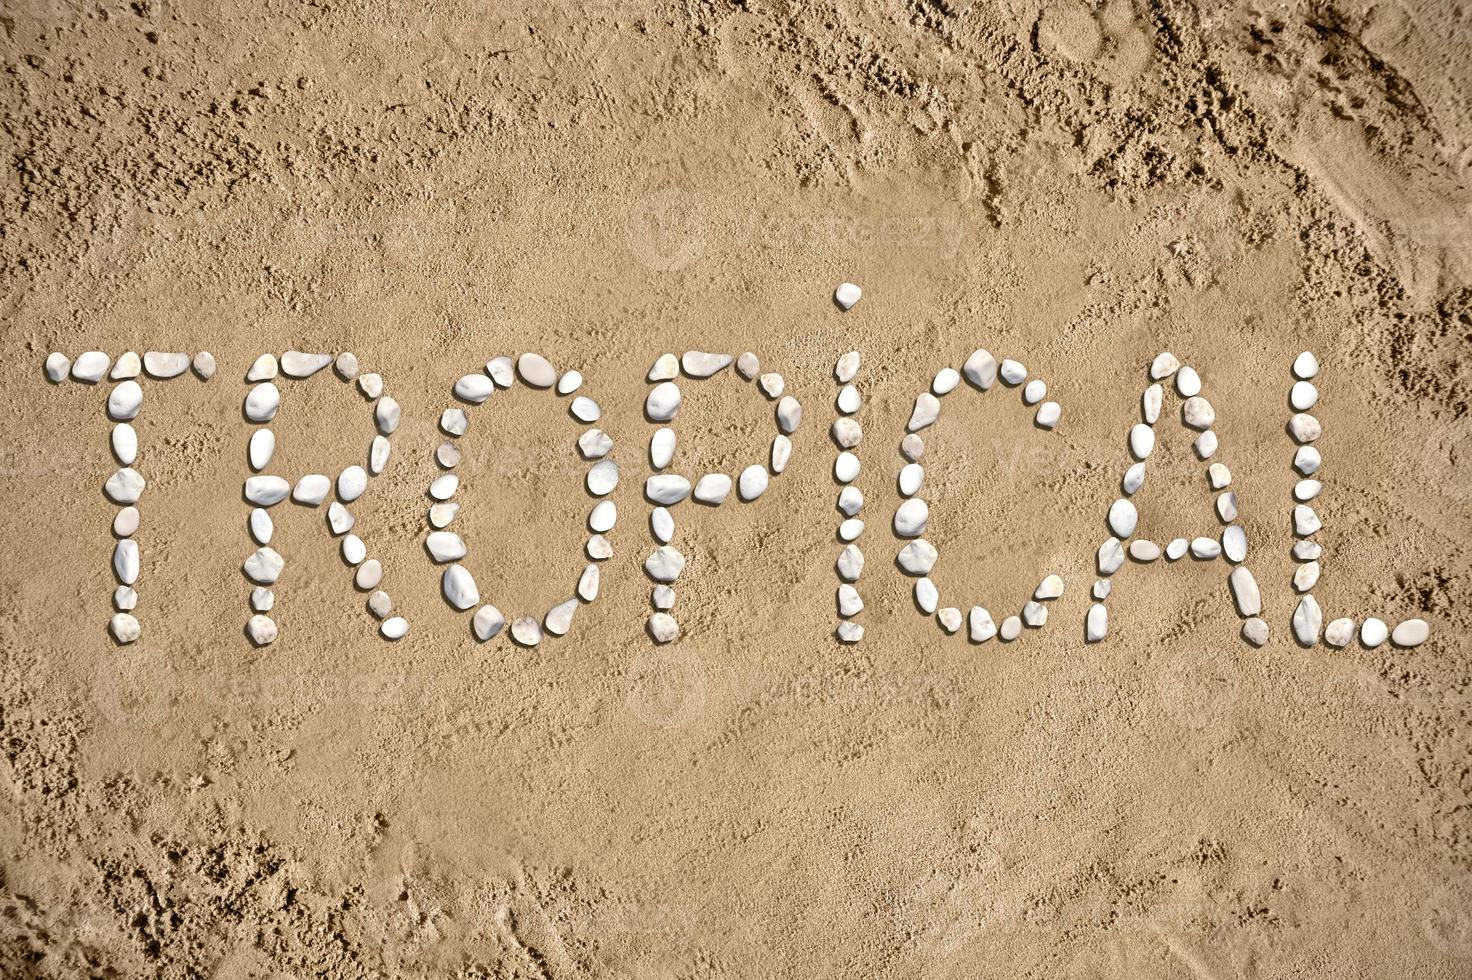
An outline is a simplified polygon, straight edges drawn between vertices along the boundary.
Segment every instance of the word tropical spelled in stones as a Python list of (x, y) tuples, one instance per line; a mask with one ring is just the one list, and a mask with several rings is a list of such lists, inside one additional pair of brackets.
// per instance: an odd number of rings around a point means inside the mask
[[(326, 523), (383, 637), (397, 641), (410, 631), (383, 585), (384, 569), (369, 553), (350, 507), (386, 469), (402, 412), (378, 373), (361, 373), (354, 353), (263, 353), (248, 367), (243, 412), (251, 426), (243, 494), (251, 507), (246, 527), (256, 547), (241, 567), (251, 586), (245, 632), (258, 647), (275, 642), (280, 631), (269, 615), (286, 561), (274, 547), (271, 508), (286, 500), (312, 508), (327, 504)], [(1096, 550), (1098, 573), (1085, 623), (1085, 641), (1100, 642), (1110, 630), (1107, 608), (1113, 578), (1131, 559), (1135, 564), (1223, 559), (1230, 568), (1224, 585), (1242, 619), (1243, 640), (1260, 647), (1270, 639), (1258, 580), (1245, 564), (1249, 548), (1229, 467), (1217, 458), (1216, 409), (1204, 396), (1201, 376), (1169, 352), (1155, 358), (1126, 442), (1130, 460), (1104, 520), (1112, 534)], [(689, 351), (660, 355), (647, 375), (646, 418), (658, 427), (648, 443), (652, 472), (643, 483), (654, 547), (643, 564), (653, 586), (647, 632), (659, 644), (679, 638), (674, 586), (688, 560), (672, 543), (676, 526), (670, 509), (689, 498), (710, 507), (721, 506), (733, 491), (742, 503), (754, 503), (787, 467), (804, 410), (778, 372), (762, 372), (757, 355)], [(475, 639), (484, 642), (502, 633), (508, 618), (483, 598), (465, 563), (467, 544), (451, 527), (461, 511), (457, 439), (468, 431), (470, 409), (517, 382), (567, 398), (567, 413), (587, 428), (577, 439), (577, 453), (589, 464), (583, 481), (594, 503), (587, 517), (586, 564), (570, 596), (565, 592), (543, 614), (515, 616), (506, 631), (514, 643), (529, 647), (569, 632), (576, 610), (597, 598), (618, 510), (609, 496), (621, 480), (612, 437), (598, 427), (601, 405), (583, 393), (579, 370), (558, 370), (545, 356), (532, 352), (491, 358), (482, 371), (461, 376), (451, 387), (456, 403), (441, 414), (439, 428), (449, 438), (433, 451), (442, 473), (430, 482), (425, 550), (441, 572), (442, 595), (452, 608), (469, 614)], [(1001, 385), (1019, 389), (1038, 429), (1058, 427), (1063, 411), (1021, 362), (977, 349), (957, 369), (943, 366), (916, 400), (898, 447), (904, 459), (892, 529), (904, 541), (896, 560), (903, 573), (915, 577), (914, 604), (947, 634), (964, 633), (972, 643), (1011, 642), (1048, 622), (1048, 604), (1063, 595), (1068, 584), (1058, 572), (1048, 572), (1019, 612), (996, 621), (987, 606), (941, 605), (941, 592), (931, 576), (940, 554), (925, 537), (932, 511), (924, 496), (924, 431), (939, 419), (942, 400), (965, 384), (981, 394)], [(109, 444), (120, 467), (105, 480), (104, 493), (120, 508), (113, 519), (115, 588), (109, 630), (119, 645), (141, 637), (138, 605), (140, 501), (146, 486), (134, 422), (143, 408), (143, 381), (164, 381), (192, 371), (202, 381), (217, 373), (213, 355), (160, 352), (109, 354), (91, 350), (71, 359), (58, 352), (46, 356), (43, 372), (53, 384), (113, 382), (104, 407), (113, 425)], [(1312, 591), (1321, 576), (1322, 547), (1312, 539), (1324, 525), (1311, 504), (1321, 493), (1320, 421), (1308, 412), (1320, 399), (1317, 357), (1305, 351), (1293, 361), (1288, 431), (1298, 445), (1291, 464), (1302, 478), (1293, 488), (1293, 587), (1301, 595), (1290, 624), (1299, 645), (1345, 647), (1358, 631), (1362, 645), (1416, 647), (1430, 636), (1426, 621), (1409, 617), (1392, 628), (1380, 617), (1325, 619)], [(774, 403), (776, 428), (766, 463), (754, 462), (737, 473), (704, 473), (694, 480), (669, 471), (679, 442), (671, 424), (684, 402), (678, 379), (709, 379), (732, 366)], [(353, 384), (372, 409), (373, 425), (364, 460), (335, 474), (308, 473), (291, 480), (269, 470), (277, 445), (271, 426), (283, 398), (277, 382), (304, 383), (328, 368), (345, 384)], [(1136, 537), (1136, 495), (1144, 486), (1169, 386), (1181, 398), (1180, 418), (1205, 469), (1221, 531), (1159, 543)], [(838, 451), (833, 468), (840, 510), (836, 639), (850, 644), (862, 641), (864, 601), (857, 587), (863, 568), (859, 448), (865, 433), (855, 416), (865, 403), (855, 383), (863, 358), (853, 350), (838, 359), (833, 373), (839, 387), (829, 434)], [(856, 287), (835, 297), (845, 310), (858, 301)]]

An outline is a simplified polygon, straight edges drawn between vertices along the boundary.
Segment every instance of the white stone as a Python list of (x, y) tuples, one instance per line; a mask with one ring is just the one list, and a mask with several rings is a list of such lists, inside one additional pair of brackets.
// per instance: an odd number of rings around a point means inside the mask
[(338, 497), (345, 502), (351, 502), (359, 498), (366, 490), (368, 475), (362, 466), (353, 465), (346, 468), (339, 474), (336, 484)]
[(911, 461), (917, 461), (924, 455), (924, 442), (921, 436), (914, 433), (909, 433), (902, 438), (900, 449), (905, 458)]
[(1023, 626), (1021, 618), (1014, 615), (1005, 618), (1000, 626), (999, 633), (1000, 639), (1005, 642), (1011, 642), (1017, 639), (1021, 634)]
[(442, 577), (442, 585), (445, 598), (458, 610), (466, 610), (480, 603), (480, 595), (471, 574), (462, 565), (454, 564), (446, 568)]
[(1228, 524), (1238, 518), (1238, 501), (1237, 494), (1233, 491), (1227, 491), (1217, 496), (1215, 500), (1215, 508), (1221, 521)]
[(1144, 483), (1146, 475), (1146, 467), (1144, 462), (1137, 462), (1128, 467), (1122, 479), (1121, 484), (1122, 491), (1127, 495), (1132, 495), (1139, 490)]
[(397, 429), (401, 418), (401, 410), (399, 405), (392, 397), (384, 396), (375, 403), (375, 422), (380, 432), (385, 436), (390, 435)]
[(284, 567), (284, 558), (272, 548), (263, 546), (248, 558), (243, 566), (245, 573), (252, 581), (265, 585), (273, 584), (279, 577)]
[(861, 465), (858, 457), (850, 451), (843, 451), (835, 458), (834, 473), (836, 479), (841, 483), (850, 483), (859, 476)]
[(1322, 459), (1318, 450), (1311, 446), (1302, 446), (1296, 451), (1293, 462), (1294, 469), (1304, 476), (1311, 476), (1318, 472), (1322, 464)]
[(613, 547), (602, 534), (592, 534), (585, 544), (585, 550), (589, 557), (599, 561), (609, 559), (613, 554)]
[(252, 538), (260, 545), (266, 545), (270, 543), (274, 533), (274, 523), (268, 511), (259, 507), (252, 510), (247, 520)]
[(776, 411), (779, 428), (782, 433), (790, 435), (799, 427), (802, 417), (802, 408), (798, 401), (791, 396), (784, 396), (779, 400)]
[(1064, 594), (1065, 584), (1061, 576), (1054, 574), (1048, 574), (1041, 582), (1034, 593), (1034, 598), (1038, 600), (1050, 600), (1058, 598)]
[(855, 486), (845, 486), (841, 491), (838, 497), (837, 504), (838, 509), (846, 515), (851, 517), (857, 515), (863, 507), (864, 500), (862, 492)]
[(902, 537), (914, 538), (924, 533), (928, 520), (928, 505), (923, 499), (916, 497), (903, 501), (896, 511), (894, 521), (895, 533)]
[(647, 625), (648, 631), (655, 642), (662, 644), (672, 642), (677, 639), (680, 633), (677, 621), (666, 612), (656, 612), (650, 616)]
[(392, 449), (391, 444), (384, 435), (375, 435), (370, 445), (369, 462), (369, 470), (372, 474), (377, 475), (383, 472), (390, 457)]
[(837, 603), (840, 616), (846, 618), (856, 615), (863, 610), (864, 604), (859, 593), (852, 585), (845, 583), (839, 586), (836, 593)]
[(427, 535), (425, 546), (434, 562), (439, 563), (458, 561), (467, 555), (467, 547), (459, 535), (453, 532), (445, 531), (433, 531)]
[(1199, 395), (1201, 388), (1201, 381), (1197, 372), (1189, 366), (1182, 366), (1175, 375), (1176, 387), (1181, 396), (1188, 398)]
[(575, 596), (553, 607), (545, 614), (543, 624), (547, 633), (558, 636), (564, 635), (569, 631), (573, 617), (579, 605), (579, 601)]
[(792, 448), (791, 440), (785, 435), (779, 433), (773, 439), (770, 455), (771, 465), (771, 473), (780, 475), (786, 468), (791, 458)]
[(578, 439), (579, 450), (585, 459), (600, 459), (613, 449), (613, 440), (601, 429), (593, 428), (582, 433)]
[(1182, 406), (1182, 414), (1183, 420), (1187, 426), (1199, 430), (1209, 429), (1215, 420), (1215, 411), (1209, 402), (1198, 395), (1186, 399)]
[(576, 396), (570, 406), (570, 411), (574, 418), (584, 423), (591, 423), (601, 418), (601, 408), (595, 401), (585, 396)]
[(255, 476), (246, 479), (244, 486), (244, 495), (248, 501), (263, 507), (273, 506), (286, 498), (290, 492), (290, 484), (282, 477), (271, 475)]
[(494, 382), (486, 375), (482, 373), (464, 375), (456, 381), (453, 390), (455, 396), (466, 401), (477, 405), (485, 402), (495, 390)]
[(71, 360), (59, 352), (52, 352), (47, 355), (44, 364), (44, 370), (48, 380), (54, 383), (59, 383), (68, 376), (71, 366)]
[(349, 566), (357, 566), (367, 558), (366, 545), (356, 534), (349, 533), (343, 537), (340, 546), (343, 559)]
[(1045, 401), (1038, 408), (1035, 419), (1037, 425), (1046, 429), (1053, 429), (1059, 422), (1061, 415), (1061, 406), (1056, 401)]
[(1320, 575), (1320, 565), (1316, 560), (1300, 564), (1296, 569), (1292, 579), (1295, 591), (1302, 593), (1311, 591), (1318, 582)]
[(858, 580), (861, 576), (865, 560), (862, 552), (857, 545), (849, 544), (842, 550), (836, 563), (836, 567), (841, 577), (850, 582)]
[(123, 467), (115, 472), (105, 483), (104, 490), (108, 497), (116, 503), (125, 505), (137, 503), (146, 486), (146, 481), (138, 471), (129, 467)]
[(613, 460), (604, 459), (594, 464), (589, 470), (586, 477), (586, 485), (589, 492), (596, 496), (604, 496), (611, 492), (617, 486), (619, 479), (619, 472), (617, 464)]
[(138, 377), (142, 370), (142, 363), (138, 354), (133, 351), (128, 351), (119, 356), (108, 376), (112, 380), (124, 380)]
[(944, 367), (936, 374), (932, 382), (931, 389), (935, 395), (942, 396), (954, 390), (960, 382), (961, 375), (954, 368)]
[(732, 356), (728, 354), (721, 354), (698, 351), (686, 351), (681, 358), (681, 368), (686, 375), (693, 378), (704, 378), (712, 376), (731, 364), (733, 360)]
[(1165, 550), (1165, 554), (1168, 560), (1175, 561), (1183, 557), (1189, 551), (1189, 541), (1185, 538), (1182, 537), (1174, 539), (1168, 543)]
[(1125, 559), (1125, 551), (1120, 538), (1112, 537), (1101, 544), (1097, 550), (1096, 561), (1100, 574), (1106, 576), (1112, 575), (1122, 567)]
[(468, 417), (464, 411), (456, 406), (443, 411), (439, 424), (442, 431), (453, 437), (463, 436), (468, 429)]
[(648, 477), (645, 486), (645, 495), (652, 502), (663, 505), (673, 505), (685, 499), (691, 491), (691, 485), (688, 479), (681, 476), (670, 474), (662, 474)]
[(933, 568), (938, 558), (938, 553), (934, 546), (924, 539), (916, 539), (905, 545), (898, 554), (898, 561), (901, 567), (908, 575), (927, 575)]
[(842, 387), (838, 395), (836, 404), (839, 411), (845, 414), (852, 414), (858, 411), (862, 404), (862, 398), (857, 388), (850, 383)]
[(1258, 616), (1262, 610), (1260, 590), (1254, 576), (1246, 567), (1238, 566), (1229, 574), (1229, 582), (1239, 613), (1245, 617)]
[(617, 511), (616, 504), (611, 500), (603, 500), (594, 506), (589, 516), (588, 523), (591, 530), (598, 533), (603, 533), (612, 529), (616, 525)]
[(485, 373), (492, 378), (494, 384), (503, 389), (511, 387), (515, 377), (513, 360), (508, 356), (503, 355), (495, 357), (488, 361), (485, 367)]
[(955, 634), (962, 625), (962, 612), (956, 607), (947, 607), (940, 610), (937, 614), (937, 618), (943, 630), (948, 634)]
[(329, 507), (327, 514), (327, 519), (332, 535), (339, 535), (351, 529), (355, 523), (355, 518), (350, 511), (339, 502), (334, 501)]
[(963, 365), (962, 372), (969, 382), (979, 389), (984, 391), (992, 387), (997, 378), (998, 366), (994, 357), (984, 349), (978, 349), (971, 354)]
[(644, 568), (649, 576), (656, 581), (669, 583), (677, 580), (687, 560), (678, 550), (668, 545), (660, 545), (645, 559)]
[(250, 421), (259, 423), (269, 421), (276, 415), (280, 402), (280, 392), (272, 382), (264, 382), (253, 387), (247, 396), (244, 407), (245, 414)]
[(86, 383), (95, 383), (101, 380), (106, 374), (111, 364), (111, 358), (106, 353), (99, 351), (90, 351), (80, 354), (71, 364), (71, 377), (75, 380)]
[(394, 641), (401, 639), (408, 633), (409, 623), (404, 617), (394, 616), (383, 621), (380, 627), (381, 634), (387, 639)]
[(1129, 442), (1131, 451), (1137, 460), (1144, 460), (1152, 453), (1155, 443), (1155, 434), (1152, 427), (1143, 423), (1137, 423), (1130, 429)]
[(738, 491), (740, 498), (744, 501), (751, 501), (761, 496), (768, 487), (769, 479), (767, 471), (760, 465), (754, 464), (745, 468), (739, 476), (738, 481)]
[(927, 577), (922, 577), (916, 581), (914, 588), (915, 601), (922, 611), (928, 614), (933, 614), (937, 610), (939, 599), (939, 593), (932, 580)]
[(297, 483), (292, 492), (292, 501), (312, 506), (320, 505), (325, 499), (331, 488), (331, 481), (327, 476), (320, 474), (309, 474), (302, 477)]
[(1155, 357), (1150, 368), (1150, 376), (1152, 380), (1159, 380), (1174, 374), (1180, 366), (1180, 362), (1172, 353), (1162, 352)]
[(1332, 621), (1325, 626), (1324, 639), (1327, 644), (1336, 648), (1342, 648), (1346, 646), (1353, 640), (1355, 632), (1355, 621), (1351, 618), (1340, 618)]
[(649, 418), (655, 421), (668, 421), (673, 419), (678, 413), (681, 402), (681, 394), (677, 385), (667, 380), (655, 386), (647, 396), (645, 409)]
[(837, 287), (834, 294), (834, 300), (843, 310), (847, 311), (857, 304), (861, 298), (862, 294), (860, 287), (852, 283), (844, 282)]
[(458, 515), (460, 508), (459, 502), (438, 502), (430, 506), (428, 518), (431, 526), (437, 529), (441, 529), (453, 522)]
[(912, 432), (918, 431), (932, 424), (938, 419), (941, 405), (938, 399), (926, 391), (917, 397), (911, 416), (907, 424), (907, 429)]
[(381, 376), (375, 373), (363, 374), (357, 380), (358, 386), (363, 395), (369, 399), (376, 399), (382, 394), (383, 384)]
[(983, 607), (975, 606), (970, 609), (968, 617), (968, 632), (970, 641), (979, 643), (987, 641), (997, 634), (997, 628), (988, 610)]
[(115, 535), (126, 538), (136, 533), (140, 523), (140, 513), (136, 507), (128, 506), (120, 509), (114, 517), (112, 528)]
[(584, 601), (591, 602), (595, 600), (599, 592), (601, 577), (599, 566), (590, 563), (584, 569), (579, 578), (577, 589), (578, 596)]
[(263, 353), (257, 357), (248, 370), (246, 376), (246, 382), (253, 382), (264, 381), (276, 378), (278, 371), (278, 364), (275, 355), (271, 353)]
[(1297, 412), (1306, 412), (1315, 405), (1318, 399), (1318, 389), (1310, 382), (1301, 380), (1294, 383), (1290, 390), (1290, 404)]
[(914, 496), (921, 488), (924, 476), (924, 469), (919, 463), (909, 463), (901, 469), (898, 479), (898, 486), (901, 494), (906, 497)]
[(1030, 601), (1025, 603), (1022, 615), (1022, 619), (1025, 625), (1032, 628), (1039, 628), (1046, 624), (1048, 613), (1047, 607), (1036, 601)]
[(269, 645), (279, 636), (278, 626), (269, 617), (259, 614), (250, 617), (247, 623), (247, 632), (252, 642), (258, 646)]
[(1295, 358), (1292, 368), (1293, 374), (1298, 378), (1304, 380), (1312, 379), (1319, 373), (1319, 362), (1315, 355), (1308, 351), (1303, 351)]
[(261, 428), (252, 433), (248, 445), (248, 456), (249, 464), (253, 470), (259, 471), (268, 465), (273, 455), (276, 444), (276, 439), (273, 431), (268, 428)]
[(1108, 523), (1113, 533), (1118, 537), (1122, 539), (1130, 537), (1135, 531), (1138, 520), (1138, 513), (1134, 504), (1123, 498), (1119, 498), (1112, 503), (1108, 513)]
[(141, 410), (143, 394), (140, 384), (133, 380), (125, 380), (114, 386), (108, 395), (107, 411), (110, 418), (120, 421), (128, 421), (136, 418)]
[(505, 625), (505, 617), (495, 606), (487, 604), (481, 607), (474, 615), (472, 619), (472, 631), (478, 641), (485, 642), (497, 635)]
[(1194, 537), (1191, 542), (1191, 552), (1194, 558), (1204, 560), (1215, 559), (1221, 555), (1222, 547), (1218, 538)]
[(1221, 540), (1223, 551), (1229, 561), (1235, 564), (1244, 561), (1247, 553), (1247, 537), (1244, 529), (1238, 525), (1232, 525), (1224, 529)]
[(538, 353), (527, 352), (520, 355), (516, 363), (516, 371), (525, 383), (535, 388), (544, 389), (552, 387), (557, 380), (557, 371), (549, 361)]
[(140, 568), (140, 554), (137, 542), (131, 539), (125, 539), (115, 543), (113, 558), (113, 567), (115, 574), (120, 582), (125, 585), (134, 585), (138, 579)]
[(275, 599), (274, 592), (266, 588), (258, 586), (251, 589), (250, 602), (252, 609), (259, 613), (269, 612), (273, 607)]
[(334, 370), (343, 381), (351, 381), (357, 376), (359, 369), (359, 362), (357, 356), (351, 352), (341, 352), (334, 361)]
[(458, 465), (463, 455), (457, 445), (451, 442), (446, 442), (439, 445), (434, 452), (437, 463), (442, 467), (448, 469)]
[(1371, 616), (1365, 620), (1360, 629), (1360, 639), (1365, 646), (1372, 649), (1384, 643), (1389, 637), (1389, 628), (1383, 620)]
[(700, 502), (713, 505), (717, 505), (723, 502), (729, 494), (732, 488), (732, 480), (728, 475), (719, 473), (703, 475), (697, 482), (692, 492), (693, 498)]
[(1110, 580), (1106, 579), (1098, 579), (1094, 584), (1092, 591), (1093, 596), (1097, 600), (1102, 600), (1107, 598), (1112, 592), (1112, 585)]
[(662, 611), (666, 611), (674, 607), (676, 596), (675, 590), (669, 586), (661, 584), (654, 587), (651, 593), (651, 602), (655, 609)]
[(1293, 520), (1295, 534), (1305, 537), (1314, 534), (1322, 528), (1322, 523), (1313, 509), (1305, 504), (1296, 504), (1293, 510)]
[(1231, 472), (1223, 463), (1213, 463), (1207, 469), (1209, 485), (1215, 490), (1220, 490), (1230, 485), (1232, 478)]
[(861, 353), (857, 351), (849, 351), (838, 359), (835, 366), (834, 375), (837, 381), (842, 384), (847, 384), (855, 378), (861, 365), (862, 357)]
[(1209, 459), (1217, 450), (1219, 442), (1214, 431), (1208, 430), (1200, 434), (1194, 442), (1194, 448), (1199, 458), (1203, 460)]
[(1155, 383), (1147, 387), (1142, 396), (1142, 414), (1145, 422), (1152, 425), (1159, 420), (1163, 402), (1163, 388), (1161, 384)]
[(657, 507), (652, 511), (650, 520), (652, 533), (662, 543), (669, 543), (672, 539), (675, 527), (673, 518), (666, 507)]
[(309, 377), (331, 364), (333, 359), (332, 355), (323, 353), (308, 353), (292, 350), (288, 350), (280, 356), (280, 367), (282, 372), (290, 377), (299, 378)]
[(1401, 621), (1391, 633), (1390, 640), (1395, 646), (1408, 648), (1417, 646), (1425, 642), (1429, 636), (1429, 626), (1424, 620), (1417, 618)]
[(736, 360), (736, 371), (746, 380), (752, 380), (759, 372), (759, 360), (754, 353), (748, 351), (740, 355)]
[(161, 379), (168, 379), (182, 375), (189, 369), (191, 361), (188, 355), (184, 353), (147, 351), (143, 357), (143, 364), (146, 371), (150, 376)]
[(382, 580), (383, 574), (381, 562), (376, 559), (368, 559), (355, 571), (354, 580), (355, 586), (359, 589), (365, 591), (376, 589)]
[(834, 420), (831, 427), (831, 434), (834, 442), (842, 448), (847, 449), (855, 448), (861, 443), (863, 436), (862, 429), (858, 422), (848, 417), (841, 417)]
[(1004, 358), (1000, 364), (999, 374), (1004, 383), (1014, 386), (1023, 382), (1027, 376), (1027, 370), (1023, 364), (1011, 358)]
[(680, 367), (679, 359), (673, 353), (664, 353), (657, 358), (647, 375), (647, 380), (651, 382), (672, 380), (678, 376)]
[(1292, 628), (1298, 642), (1307, 646), (1312, 646), (1318, 642), (1322, 626), (1322, 613), (1316, 599), (1311, 595), (1303, 595), (1292, 616)]
[(1322, 435), (1322, 426), (1318, 419), (1311, 415), (1300, 412), (1293, 415), (1290, 419), (1288, 425), (1289, 430), (1295, 441), (1301, 444), (1313, 443)]
[(1046, 383), (1039, 379), (1035, 379), (1028, 382), (1023, 391), (1023, 399), (1025, 404), (1031, 405), (1036, 403), (1045, 397), (1048, 389)]
[(1318, 560), (1322, 554), (1322, 548), (1318, 543), (1307, 540), (1294, 541), (1292, 552), (1295, 560), (1302, 561)]
[(1086, 616), (1086, 642), (1092, 643), (1101, 641), (1107, 635), (1108, 627), (1108, 615), (1107, 608), (1101, 603), (1097, 602), (1091, 605)]
[(459, 483), (459, 477), (453, 474), (445, 474), (432, 481), (429, 492), (433, 499), (442, 501), (447, 500), (457, 491)]
[(1151, 562), (1157, 560), (1161, 555), (1161, 548), (1154, 542), (1142, 539), (1138, 539), (1130, 543), (1128, 550), (1130, 557), (1137, 561), (1144, 562)]
[(556, 386), (556, 390), (559, 395), (566, 395), (575, 392), (582, 386), (584, 379), (583, 375), (578, 370), (567, 370), (559, 377)]
[(1251, 617), (1244, 622), (1241, 631), (1243, 638), (1256, 647), (1262, 647), (1267, 643), (1270, 637), (1270, 631), (1267, 623), (1259, 617)]

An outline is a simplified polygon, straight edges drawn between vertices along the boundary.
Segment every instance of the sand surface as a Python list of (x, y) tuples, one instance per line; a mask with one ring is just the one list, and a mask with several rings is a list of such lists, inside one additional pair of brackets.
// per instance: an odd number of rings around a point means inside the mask
[[(203, 3), (192, 0), (20, 0), (3, 10), (0, 415), (5, 480), (0, 571), (0, 975), (7, 977), (776, 977), (1447, 978), (1472, 976), (1472, 563), (1469, 546), (1472, 367), (1472, 24), (1457, 2), (1222, 4), (933, 0)], [(602, 592), (566, 637), (533, 650), (473, 640), (421, 548), (436, 421), (457, 376), (526, 349), (583, 372), (625, 473)], [(405, 409), (392, 465), (353, 509), (412, 633), (396, 645), (380, 638), (315, 510), (277, 507), (279, 640), (261, 651), (246, 641), (244, 371), (258, 352), (353, 350)], [(1275, 636), (1262, 650), (1241, 642), (1221, 562), (1128, 567), (1116, 577), (1107, 641), (1081, 640), (1093, 564), (1152, 356), (1168, 348), (1202, 372)], [(680, 506), (680, 642), (657, 648), (648, 638), (645, 372), (659, 353), (754, 350), (806, 406), (791, 466), (756, 505)], [(567, 597), (584, 562), (578, 427), (548, 395), (518, 388), (472, 413), (460, 524), (482, 592), (505, 610), (538, 612)], [(893, 560), (898, 444), (916, 392), (979, 345), (1026, 362), (1065, 410), (1056, 433), (1033, 429), (1014, 391), (950, 395), (925, 459), (943, 602), (1014, 611), (1049, 570), (1069, 580), (1048, 627), (1006, 647), (945, 636), (919, 613)], [(106, 388), (45, 382), (45, 354), (211, 349), (220, 374), (145, 385), (139, 643), (112, 643)], [(1303, 348), (1320, 353), (1326, 614), (1428, 619), (1433, 637), (1417, 650), (1301, 648), (1291, 641), (1289, 362)], [(864, 353), (865, 642), (834, 642), (833, 361), (850, 348)], [(770, 404), (731, 372), (687, 387), (678, 469), (693, 475), (761, 460), (774, 429)], [(278, 470), (331, 473), (362, 458), (372, 427), (362, 399), (326, 376), (284, 387)], [(1139, 501), (1143, 536), (1215, 533), (1210, 499), (1183, 429), (1170, 425)], [(842, 279), (866, 290), (849, 314), (830, 299)]]

